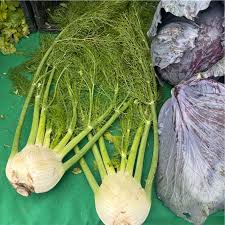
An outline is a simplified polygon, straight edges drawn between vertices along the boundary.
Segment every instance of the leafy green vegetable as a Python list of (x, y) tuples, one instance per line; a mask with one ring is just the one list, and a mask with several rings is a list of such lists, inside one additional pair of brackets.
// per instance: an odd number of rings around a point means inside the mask
[(0, 2), (0, 51), (4, 54), (10, 54), (15, 52), (16, 51), (15, 44), (16, 43), (23, 37), (27, 36), (29, 34), (29, 30), (24, 17), (23, 12), (20, 7), (18, 1), (2, 0)]

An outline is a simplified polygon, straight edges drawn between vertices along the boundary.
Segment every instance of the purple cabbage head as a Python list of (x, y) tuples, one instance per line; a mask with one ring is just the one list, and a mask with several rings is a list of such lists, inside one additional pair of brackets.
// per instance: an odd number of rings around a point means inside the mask
[(193, 79), (183, 82), (175, 87), (172, 92), (172, 96), (163, 106), (160, 112), (159, 119), (159, 161), (157, 173), (157, 192), (158, 196), (175, 214), (188, 220), (196, 225), (203, 224), (208, 215), (224, 208), (225, 172), (225, 85), (216, 81), (205, 79), (195, 80)]
[(162, 21), (162, 25), (158, 28), (158, 32), (152, 41), (151, 50), (153, 62), (157, 71), (158, 77), (174, 85), (177, 84), (183, 80), (187, 80), (197, 73), (204, 72), (206, 71), (224, 57), (224, 29), (223, 25), (224, 19), (224, 6), (219, 2), (212, 2), (206, 10), (200, 11), (194, 21), (169, 15), (168, 20)]
[(148, 32), (149, 37), (150, 36), (155, 36), (157, 33), (158, 27), (160, 24), (165, 22), (165, 18), (162, 14), (163, 9), (166, 13), (169, 13), (177, 17), (184, 17), (190, 20), (194, 20), (200, 11), (207, 9), (209, 7), (211, 0), (205, 0), (201, 1), (197, 0), (161, 0), (158, 5), (150, 28)]

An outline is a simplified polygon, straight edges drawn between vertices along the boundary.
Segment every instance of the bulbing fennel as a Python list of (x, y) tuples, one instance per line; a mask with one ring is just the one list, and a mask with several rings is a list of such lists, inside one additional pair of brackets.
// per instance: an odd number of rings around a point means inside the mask
[[(143, 132), (144, 122), (135, 117), (131, 119), (141, 125), (137, 128), (133, 123), (130, 131), (131, 133), (125, 154), (124, 140), (125, 141), (127, 132), (123, 129), (119, 143), (120, 151), (120, 159), (117, 166), (111, 159), (108, 153), (104, 138), (99, 139), (98, 145), (101, 159), (104, 165), (104, 169), (106, 172), (102, 179), (101, 185), (99, 186), (84, 159), (79, 162), (95, 195), (95, 205), (97, 213), (102, 222), (107, 225), (120, 224), (127, 224), (138, 225), (143, 223), (147, 217), (149, 213), (151, 205), (149, 185), (146, 182), (146, 189), (143, 188), (140, 182), (143, 164), (143, 160), (139, 160), (138, 166), (134, 169), (135, 162), (138, 157), (143, 159), (144, 157), (142, 148), (146, 149), (147, 142), (145, 141), (149, 134)], [(120, 122), (126, 123), (129, 127), (130, 120), (123, 121), (125, 116), (128, 112), (127, 112), (119, 118)], [(135, 114), (140, 116), (138, 111), (131, 109)], [(102, 169), (98, 167), (100, 175)], [(109, 140), (113, 140), (113, 135)], [(114, 137), (118, 139), (118, 136)], [(115, 147), (114, 140), (113, 142), (114, 146)]]
[(9, 180), (18, 193), (24, 196), (29, 196), (32, 192), (39, 193), (46, 192), (53, 188), (56, 185), (63, 175), (65, 171), (62, 163), (58, 155), (51, 150), (47, 148), (41, 147), (37, 145), (28, 145), (11, 159), (7, 162), (6, 175)]
[(148, 216), (151, 206), (150, 202), (146, 193), (140, 184), (135, 179), (135, 178), (123, 172), (117, 172), (117, 173), (109, 175), (104, 178), (100, 187), (96, 194), (95, 199), (96, 210), (100, 218), (104, 223), (109, 225), (113, 224), (117, 225), (124, 224), (130, 224), (135, 225), (142, 224)]
[[(144, 223), (150, 211), (151, 205), (151, 200), (152, 186), (157, 164), (158, 152), (157, 118), (155, 108), (155, 103), (157, 99), (157, 89), (153, 69), (149, 64), (149, 58), (148, 51), (142, 51), (149, 48), (145, 37), (142, 31), (139, 19), (139, 11), (135, 9), (135, 3), (132, 3), (128, 12), (122, 14), (115, 28), (117, 35), (116, 39), (118, 43), (120, 54), (118, 54), (123, 61), (125, 66), (130, 73), (120, 73), (120, 79), (124, 81), (123, 88), (136, 100), (125, 112), (121, 114), (118, 121), (121, 129), (120, 135), (113, 135), (108, 132), (98, 140), (99, 151), (106, 173), (102, 176), (100, 187), (98, 184), (84, 159), (80, 159), (80, 164), (94, 193), (95, 199), (95, 205), (97, 213), (102, 222), (107, 225), (117, 225), (122, 224), (139, 225)], [(144, 188), (141, 184), (141, 180), (143, 176), (143, 167), (149, 132), (153, 124), (154, 142), (152, 161)], [(116, 160), (109, 154), (105, 139), (113, 143), (116, 154)], [(102, 168), (98, 167), (100, 176)], [(74, 151), (79, 152), (77, 146)]]

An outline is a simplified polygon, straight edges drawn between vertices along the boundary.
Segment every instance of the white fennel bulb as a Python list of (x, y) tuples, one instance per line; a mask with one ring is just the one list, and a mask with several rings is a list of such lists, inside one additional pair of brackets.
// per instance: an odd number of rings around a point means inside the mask
[(46, 192), (53, 188), (59, 181), (63, 175), (65, 171), (62, 164), (61, 160), (54, 151), (51, 150), (42, 146), (36, 145), (26, 145), (23, 150), (18, 153), (13, 157), (9, 159), (6, 168), (6, 175), (8, 179), (18, 193), (24, 196), (28, 196), (33, 192), (37, 193), (41, 193)]
[(147, 217), (149, 213), (150, 209), (150, 202), (145, 191), (141, 186), (139, 182), (136, 181), (134, 177), (126, 173), (122, 172), (118, 172), (111, 175), (106, 176), (103, 181), (95, 197), (95, 201), (96, 209), (98, 215), (105, 225), (139, 225), (143, 223)]

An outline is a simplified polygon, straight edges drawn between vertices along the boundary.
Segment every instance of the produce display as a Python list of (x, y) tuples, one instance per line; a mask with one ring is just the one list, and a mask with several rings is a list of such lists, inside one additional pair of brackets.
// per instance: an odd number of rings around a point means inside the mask
[[(202, 225), (209, 215), (224, 208), (225, 134), (225, 85), (216, 80), (224, 75), (224, 6), (223, 2), (205, 1), (184, 2), (180, 0), (162, 1), (158, 2), (113, 1), (69, 2), (62, 3), (49, 17), (58, 27), (59, 33), (41, 34), (40, 49), (32, 55), (28, 61), (11, 70), (10, 77), (15, 88), (25, 99), (15, 132), (12, 147), (5, 170), (7, 179), (18, 194), (25, 196), (44, 193), (52, 190), (72, 166), (80, 166), (94, 195), (95, 209), (102, 222), (107, 225), (120, 225), (124, 224), (137, 225), (145, 224), (152, 205), (153, 184), (155, 175), (157, 196), (172, 212), (196, 225)], [(171, 92), (172, 97), (165, 102), (157, 117), (157, 108), (161, 95), (159, 86), (162, 81), (175, 85)], [(20, 147), (22, 133), (29, 106), (32, 106), (32, 122), (25, 146)], [(96, 173), (87, 158), (86, 152), (92, 155), (100, 180), (96, 178)], [(152, 148), (148, 144), (148, 139), (151, 132), (153, 137)], [(143, 173), (143, 166), (148, 168), (147, 175)], [(151, 158), (147, 157), (147, 152), (151, 154)]]

